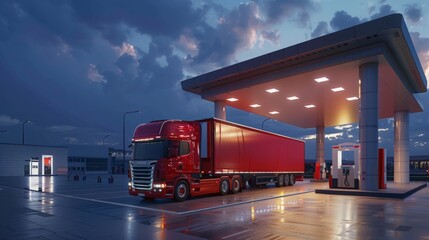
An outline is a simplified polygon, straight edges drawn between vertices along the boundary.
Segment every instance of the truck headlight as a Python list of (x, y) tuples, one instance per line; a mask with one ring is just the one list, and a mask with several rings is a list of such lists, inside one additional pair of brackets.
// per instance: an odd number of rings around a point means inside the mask
[(129, 188), (130, 187), (132, 187), (132, 184), (130, 180), (128, 183)]

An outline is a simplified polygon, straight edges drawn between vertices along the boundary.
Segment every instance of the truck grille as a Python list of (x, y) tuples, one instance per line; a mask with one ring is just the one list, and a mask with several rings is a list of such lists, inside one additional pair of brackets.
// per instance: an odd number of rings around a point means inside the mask
[(152, 189), (153, 179), (153, 175), (154, 167), (156, 163), (156, 161), (134, 161), (130, 163), (131, 177), (133, 185), (134, 188), (140, 190), (150, 190)]

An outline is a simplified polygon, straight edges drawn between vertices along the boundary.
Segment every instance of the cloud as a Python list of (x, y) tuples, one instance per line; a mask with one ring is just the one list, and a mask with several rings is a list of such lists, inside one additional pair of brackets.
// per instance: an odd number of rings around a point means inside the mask
[(79, 139), (75, 137), (65, 137), (64, 140), (66, 143), (71, 144), (77, 144), (79, 143)]
[(353, 125), (351, 124), (346, 124), (348, 125), (337, 126), (333, 128), (339, 130), (349, 129), (353, 128)]
[[(413, 41), (415, 48), (417, 52), (424, 71), (427, 79), (429, 79), (429, 38), (422, 37), (420, 33), (418, 32), (410, 32), (411, 37)], [(428, 84), (428, 90), (429, 88), (429, 82)]]
[(241, 50), (250, 48), (254, 46), (257, 40), (257, 33), (261, 30), (264, 23), (261, 18), (259, 6), (254, 2), (249, 2), (240, 5), (230, 11), (219, 17), (219, 22), (216, 28), (209, 25), (204, 24), (199, 28), (189, 31), (185, 33), (189, 39), (193, 39), (197, 45), (198, 53), (194, 56), (188, 56), (189, 71), (199, 69), (197, 73), (205, 72), (214, 68), (227, 65), (234, 61), (236, 53)]
[(263, 30), (261, 33), (262, 42), (264, 40), (268, 40), (275, 44), (278, 44), (280, 39), (280, 35), (278, 31), (267, 31)]
[(387, 4), (384, 4), (379, 7), (379, 12), (372, 15), (370, 17), (371, 20), (382, 17), (395, 13), (395, 11), (393, 11), (391, 5)]
[[(157, 37), (161, 36), (174, 38), (178, 38), (183, 31), (187, 28), (200, 25), (206, 12), (205, 7), (199, 8), (194, 8), (191, 0), (167, 0), (149, 1), (131, 0), (123, 3), (116, 1), (92, 0), (94, 1), (71, 1), (71, 4), (79, 19), (96, 30), (102, 32), (104, 37), (110, 41), (113, 45), (121, 45), (128, 37), (130, 33), (129, 28), (136, 29), (138, 32)], [(115, 27), (115, 31), (111, 32), (112, 26)]]
[(279, 40), (279, 35), (277, 30), (270, 30), (273, 25), (285, 19), (292, 21), (299, 26), (305, 26), (309, 25), (309, 17), (311, 12), (315, 10), (315, 5), (313, 1), (285, 1), (271, 0), (269, 1), (249, 1), (229, 10), (214, 4), (208, 6), (216, 12), (218, 20), (216, 25), (203, 23), (199, 27), (188, 29), (182, 33), (180, 38), (184, 45), (183, 49), (192, 49), (191, 54), (186, 55), (186, 70), (192, 73), (198, 74), (206, 72), (235, 62), (237, 53), (252, 48), (256, 45), (261, 45), (266, 39), (276, 44)]
[(138, 52), (134, 47), (133, 45), (127, 42), (122, 42), (122, 45), (119, 47), (114, 47), (115, 49), (118, 53), (121, 56), (125, 54), (127, 54), (134, 57), (135, 58), (137, 58)]
[(305, 26), (309, 25), (310, 19), (310, 13), (316, 9), (316, 5), (313, 1), (309, 0), (291, 0), (287, 1), (279, 0), (268, 0), (266, 1), (260, 1), (265, 9), (266, 13), (265, 13), (267, 21), (270, 24), (279, 22), (286, 18), (290, 19), (296, 22), (301, 26)]
[(320, 21), (317, 26), (313, 31), (311, 34), (311, 38), (314, 38), (319, 37), (325, 35), (329, 33), (328, 26), (327, 22), (323, 21)]
[(55, 126), (50, 126), (48, 129), (55, 132), (69, 132), (76, 129), (76, 127), (67, 125), (53, 125)]
[(404, 11), (405, 17), (413, 23), (416, 23), (421, 21), (423, 17), (422, 14), (422, 9), (416, 4), (407, 4), (406, 6), (405, 4), (405, 9)]
[(353, 17), (350, 15), (345, 11), (337, 11), (334, 16), (330, 22), (330, 25), (334, 31), (336, 31), (341, 30), (346, 28), (351, 27), (360, 23), (361, 23), (361, 20), (357, 17)]
[(99, 83), (105, 83), (107, 82), (104, 77), (104, 76), (99, 73), (95, 64), (89, 64), (88, 71), (88, 77), (92, 82)]
[(20, 120), (12, 118), (12, 117), (4, 115), (0, 115), (0, 126), (11, 126), (16, 125), (20, 123)]

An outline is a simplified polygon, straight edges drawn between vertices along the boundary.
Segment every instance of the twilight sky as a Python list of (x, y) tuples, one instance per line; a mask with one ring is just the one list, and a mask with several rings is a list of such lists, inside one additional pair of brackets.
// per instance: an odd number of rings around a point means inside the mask
[[(158, 119), (179, 119), (192, 120), (213, 116), (213, 104), (181, 90), (180, 82), (185, 79), (289, 46), (392, 13), (403, 14), (427, 78), (429, 74), (429, 7), (426, 1), (364, 0), (351, 1), (335, 0), (257, 0), (245, 2), (230, 0), (219, 1), (163, 0), (94, 0), (82, 1), (60, 0), (43, 0), (35, 1), (1, 0), (0, 5), (0, 143), (20, 143), (22, 123), (29, 119), (32, 124), (25, 124), (25, 140), (27, 144), (68, 146), (73, 145), (100, 146), (104, 137), (106, 146), (122, 149), (122, 124), (124, 111), (142, 110), (141, 114), (130, 114), (126, 116), (126, 140), (130, 139), (133, 130), (140, 123)], [(410, 115), (410, 145), (411, 155), (429, 154), (429, 111)], [(306, 140), (307, 158), (315, 158), (315, 129), (301, 129), (271, 120), (263, 123), (266, 130)], [(343, 142), (358, 142), (357, 124), (327, 128), (326, 147)], [(389, 155), (393, 155), (393, 119), (384, 119), (379, 122), (380, 147), (386, 147)], [(228, 120), (260, 128), (264, 117), (229, 108), (227, 115)], [(418, 95), (424, 108), (429, 108), (429, 93)], [(329, 151), (326, 157), (330, 159)]]

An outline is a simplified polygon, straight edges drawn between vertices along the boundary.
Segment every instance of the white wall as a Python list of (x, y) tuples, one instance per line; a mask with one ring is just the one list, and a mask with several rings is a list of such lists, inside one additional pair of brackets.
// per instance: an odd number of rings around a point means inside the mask
[[(9, 144), (0, 144), (0, 176), (24, 176), (24, 166), (29, 163), (27, 161), (33, 158), (39, 158), (39, 169), (43, 168), (42, 167), (42, 155), (53, 155), (53, 175), (67, 175), (67, 167), (68, 149), (65, 147), (59, 147), (41, 146), (31, 145)], [(41, 175), (41, 169), (40, 172)]]

